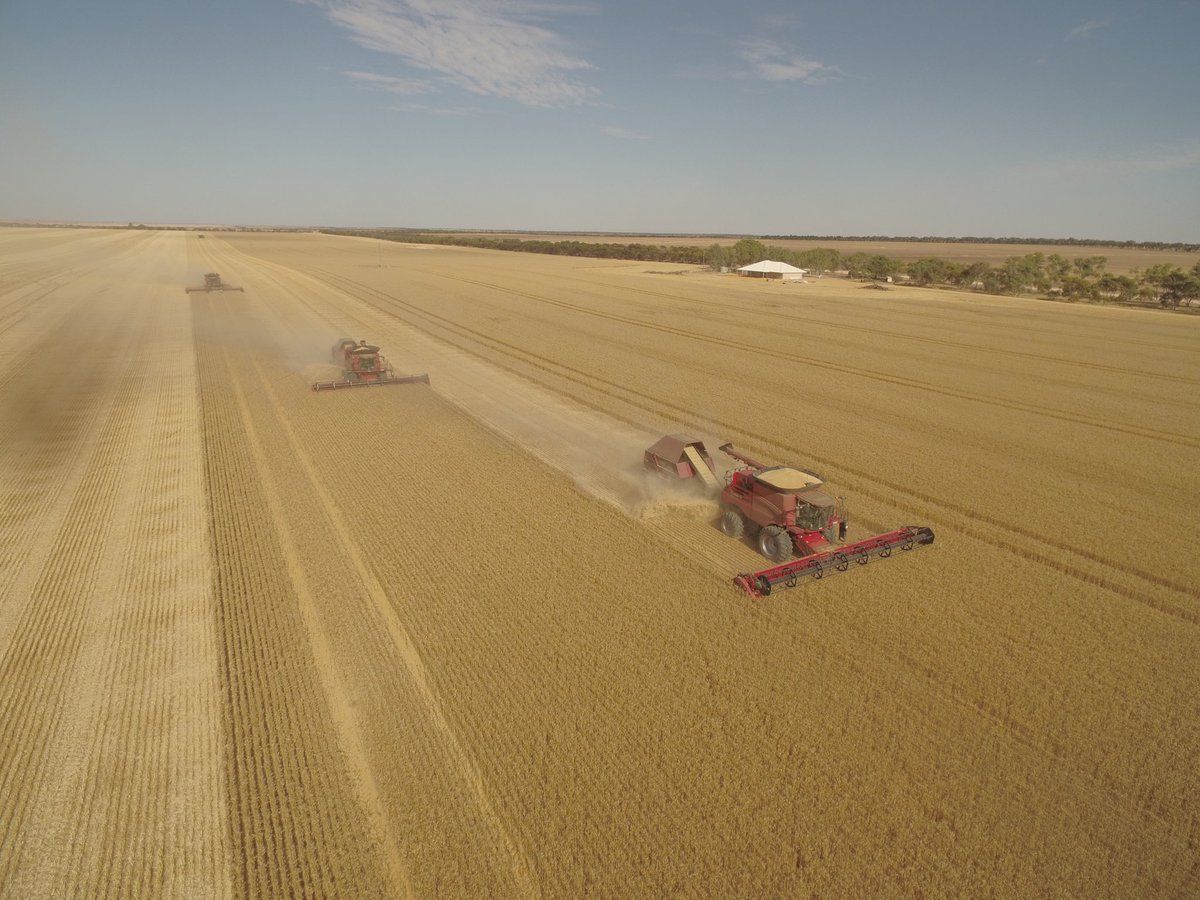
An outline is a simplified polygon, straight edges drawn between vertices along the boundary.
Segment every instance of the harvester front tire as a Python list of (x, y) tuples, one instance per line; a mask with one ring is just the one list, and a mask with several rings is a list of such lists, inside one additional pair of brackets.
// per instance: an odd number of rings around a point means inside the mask
[(765, 526), (759, 533), (757, 542), (760, 553), (776, 563), (781, 563), (791, 558), (793, 550), (793, 543), (790, 534), (779, 525)]
[(723, 510), (720, 518), (719, 525), (720, 530), (727, 536), (731, 538), (738, 539), (743, 535), (745, 528), (745, 523), (740, 512), (735, 509), (728, 508)]

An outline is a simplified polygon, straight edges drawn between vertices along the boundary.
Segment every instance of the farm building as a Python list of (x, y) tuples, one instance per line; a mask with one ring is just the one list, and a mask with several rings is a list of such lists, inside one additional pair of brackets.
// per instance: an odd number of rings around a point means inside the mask
[(769, 278), (790, 281), (802, 282), (808, 270), (799, 268), (786, 263), (770, 260), (765, 260), (738, 268), (737, 272), (741, 275), (752, 277)]

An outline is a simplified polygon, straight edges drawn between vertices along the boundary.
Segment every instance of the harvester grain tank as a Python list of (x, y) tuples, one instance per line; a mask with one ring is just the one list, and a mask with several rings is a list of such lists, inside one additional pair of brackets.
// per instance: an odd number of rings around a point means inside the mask
[(245, 292), (242, 287), (228, 284), (223, 282), (220, 275), (215, 273), (208, 273), (204, 275), (204, 284), (200, 286), (188, 287), (185, 289), (187, 293), (199, 292)]
[(819, 474), (793, 466), (764, 464), (726, 443), (718, 449), (743, 464), (725, 475), (723, 489), (716, 481), (711, 458), (700, 441), (679, 434), (666, 436), (646, 450), (644, 466), (669, 478), (712, 477), (712, 490), (719, 493), (720, 511), (719, 528), (730, 538), (750, 537), (760, 552), (777, 564), (771, 568), (735, 576), (734, 583), (755, 597), (768, 596), (776, 587), (794, 587), (804, 578), (818, 579), (869, 563), (873, 559), (890, 557), (895, 550), (906, 551), (933, 543), (933, 530), (922, 526), (910, 526), (845, 545), (848, 523), (845, 499), (829, 495)]
[(332, 361), (342, 367), (342, 380), (315, 383), (311, 386), (314, 391), (399, 384), (420, 383), (430, 384), (428, 374), (406, 375), (397, 375), (388, 361), (382, 355), (378, 346), (342, 337), (333, 347), (331, 354)]

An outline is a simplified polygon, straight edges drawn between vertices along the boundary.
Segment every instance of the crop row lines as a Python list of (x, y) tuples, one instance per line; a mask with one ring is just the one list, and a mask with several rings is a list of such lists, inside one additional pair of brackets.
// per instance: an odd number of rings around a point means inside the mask
[[(388, 656), (398, 656), (426, 715), (442, 745), (443, 765), (454, 772), (466, 788), (490, 834), (487, 842), (499, 857), (499, 869), (509, 870), (521, 894), (534, 897), (538, 892), (530, 877), (532, 866), (527, 853), (513, 837), (491, 799), (480, 772), (451, 725), (417, 647), (399, 615), (384, 583), (395, 584), (407, 582), (407, 577), (378, 578), (372, 563), (359, 548), (361, 541), (370, 546), (382, 536), (387, 538), (371, 557), (377, 564), (395, 555), (396, 541), (404, 542), (404, 533), (392, 527), (397, 518), (416, 522), (424, 518), (417, 505), (407, 515), (390, 506), (385, 514), (381, 503), (363, 498), (353, 504), (355, 528), (321, 475), (315, 459), (344, 457), (344, 441), (341, 432), (329, 428), (318, 432), (316, 445), (299, 437), (291, 421), (302, 421), (304, 416), (291, 412), (277, 416), (274, 429), (286, 439), (286, 455), (300, 466), (305, 484), (315, 493), (340, 551), (352, 566), (362, 594), (370, 600), (370, 612), (380, 625), (381, 633), (388, 636)], [(253, 394), (263, 398), (266, 408), (278, 411), (289, 409), (256, 358), (251, 363), (259, 379)], [(368, 462), (338, 461), (338, 472), (376, 469), (387, 464), (373, 453)], [(289, 328), (289, 318), (280, 315), (279, 324), (285, 329)], [(407, 495), (396, 499), (408, 506), (415, 499)], [(313, 399), (306, 391), (301, 403), (311, 406)], [(373, 480), (365, 477), (354, 480), (359, 484), (369, 484)], [(273, 276), (260, 272), (260, 276), (273, 281)], [(361, 739), (355, 738), (352, 743), (361, 747)], [(407, 390), (422, 391), (419, 386)]]
[[(126, 435), (135, 411), (135, 400), (141, 388), (142, 375), (124, 377), (116, 394), (95, 455), (72, 505), (53, 549), (34, 586), (0, 665), (0, 741), (5, 760), (0, 786), (0, 858), (13, 866), (29, 864), (23, 857), (28, 833), (23, 826), (32, 804), (47, 778), (54, 774), (47, 766), (72, 682), (77, 675), (76, 660), (94, 612), (97, 567), (101, 563), (109, 535), (107, 525), (118, 497)], [(0, 883), (13, 871), (0, 871)]]
[[(174, 306), (142, 310), (158, 326), (155, 334), (139, 343), (156, 348), (158, 356), (148, 368), (158, 384), (147, 383), (139, 424), (130, 435), (128, 465), (139, 465), (135, 507), (122, 533), (123, 558), (113, 577), (120, 580), (109, 593), (117, 602), (93, 651), (99, 656), (87, 664), (103, 687), (86, 695), (84, 734), (91, 734), (87, 770), (67, 793), (81, 798), (70, 833), (59, 842), (69, 848), (66, 884), (85, 885), (89, 896), (144, 896), (202, 885), (207, 896), (228, 895), (219, 753), (220, 711), (211, 685), (178, 683), (213, 659), (211, 642), (196, 647), (194, 628), (210, 628), (203, 549), (203, 510), (192, 507), (200, 484), (199, 432), (193, 428), (187, 441), (186, 417), (195, 415), (194, 378), (185, 378), (185, 365), (195, 364), (179, 331), (190, 330), (190, 314)], [(188, 806), (186, 819), (172, 810), (182, 799)]]
[[(731, 438), (743, 434), (761, 447), (774, 448), (785, 458), (791, 456), (806, 457), (819, 467), (837, 467), (857, 480), (850, 483), (859, 494), (904, 508), (914, 515), (946, 520), (968, 533), (1031, 562), (1053, 568), (1083, 582), (1102, 587), (1118, 595), (1193, 624), (1200, 624), (1200, 610), (1163, 601), (1160, 597), (1127, 587), (1118, 577), (1127, 574), (1195, 600), (1200, 600), (1200, 590), (1149, 571), (1127, 566), (1117, 567), (1102, 555), (1043, 534), (1035, 533), (992, 515), (957, 504), (880, 477), (877, 473), (861, 470), (781, 442), (737, 423), (729, 422), (658, 397), (652, 397), (591, 373), (586, 373), (402, 301), (387, 294), (325, 271), (321, 273), (330, 283), (371, 304), (362, 292), (431, 322), (433, 326), (465, 338), (553, 376), (665, 419), (698, 429), (720, 426)], [(1114, 571), (1112, 576), (1097, 575), (1032, 549), (1042, 543)], [(557, 388), (561, 395), (638, 428), (641, 422), (596, 405), (584, 396)], [(526, 374), (489, 357), (487, 361), (516, 374)], [(990, 534), (981, 525), (1009, 533), (1008, 539)], [(473, 352), (459, 343), (459, 350)], [(881, 487), (892, 493), (892, 497), (880, 491)], [(425, 330), (409, 321), (410, 326)]]
[[(1157, 429), (1135, 427), (1028, 403), (938, 385), (917, 379), (845, 364), (820, 361), (792, 352), (764, 347), (760, 344), (753, 349), (754, 354), (800, 366), (825, 370), (881, 383), (1030, 414), (1192, 448), (1200, 448), (1200, 440), (1191, 435)], [(487, 282), (464, 278), (456, 280), (563, 309), (573, 314), (585, 315), (639, 328), (680, 337), (698, 343), (721, 347), (739, 354), (746, 352), (746, 340), (736, 340), (586, 307), (537, 294)]]
[[(909, 342), (949, 348), (974, 353), (992, 354), (1006, 358), (1028, 360), (1121, 375), (1194, 385), (1200, 385), (1200, 379), (1185, 376), (1085, 361), (998, 347), (992, 345), (925, 336), (889, 329), (872, 327), (860, 321), (842, 322), (814, 315), (810, 308), (802, 315), (790, 314), (777, 309), (764, 309), (746, 305), (740, 311), (740, 316), (755, 317), (764, 325), (770, 324), (774, 328), (780, 321), (795, 322), (805, 332), (813, 326), (817, 326)], [(700, 305), (713, 308), (718, 314), (711, 320), (723, 328), (728, 325), (728, 319), (720, 315), (728, 310), (726, 304), (693, 296), (686, 296), (621, 285), (618, 290), (625, 293), (638, 294), (675, 301), (690, 306)], [(582, 279), (559, 276), (559, 280), (594, 286), (593, 282)], [(905, 315), (916, 317), (921, 315), (916, 309), (908, 308)], [(457, 276), (438, 273), (440, 277), (464, 280)], [(1041, 335), (1045, 334), (1042, 329), (1027, 329)], [(937, 316), (942, 322), (953, 317)], [(791, 337), (799, 338), (802, 332), (794, 332)], [(952, 321), (961, 322), (956, 316)], [(1172, 348), (1181, 351), (1185, 348)]]
[[(92, 674), (69, 701), (60, 745), (83, 748), (82, 766), (51, 765), (65, 781), (58, 789), (62, 795), (76, 797), (68, 819), (61, 823), (55, 844), (65, 847), (63, 881), (46, 892), (66, 892), (69, 885), (83, 886), (88, 896), (145, 896), (152, 884), (161, 884), (166, 853), (159, 841), (167, 788), (164, 780), (166, 743), (159, 739), (167, 710), (157, 695), (163, 684), (162, 658), (166, 652), (161, 619), (163, 596), (134, 591), (139, 571), (148, 564), (144, 534), (147, 521), (145, 498), (156, 490), (152, 461), (160, 453), (156, 431), (158, 392), (147, 369), (126, 436), (126, 453), (120, 506), (110, 518), (111, 548), (97, 584), (104, 605), (93, 619), (77, 668)], [(159, 336), (153, 333), (143, 336), (143, 345)]]
[[(313, 670), (310, 640), (297, 605), (295, 574), (270, 511), (269, 476), (256, 453), (233, 358), (227, 347), (201, 345), (199, 352), (209, 491), (212, 504), (219, 632), (224, 657), (223, 676), (232, 742), (230, 764), (234, 856), (244, 861), (241, 886), (248, 894), (296, 892), (306, 897), (347, 890), (352, 881), (373, 878), (373, 869), (349, 854), (365, 838), (346, 801), (347, 775), (329, 738), (333, 726)], [(198, 297), (194, 305), (199, 335), (211, 319), (229, 316), (227, 303)]]

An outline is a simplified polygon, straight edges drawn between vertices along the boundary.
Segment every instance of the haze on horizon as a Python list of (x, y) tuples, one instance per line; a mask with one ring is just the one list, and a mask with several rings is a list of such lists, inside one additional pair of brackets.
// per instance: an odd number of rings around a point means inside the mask
[(553, 0), (220, 0), (204, 4), (66, 2), (7, 6), (0, 11), (0, 220), (411, 227), (700, 234), (805, 234), (1083, 238), (1180, 242), (1200, 241), (1199, 1), (1163, 0), (1139, 7), (1106, 2), (976, 4), (852, 2)]

